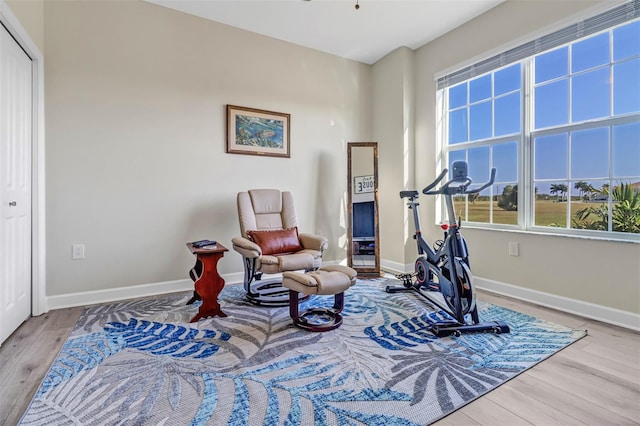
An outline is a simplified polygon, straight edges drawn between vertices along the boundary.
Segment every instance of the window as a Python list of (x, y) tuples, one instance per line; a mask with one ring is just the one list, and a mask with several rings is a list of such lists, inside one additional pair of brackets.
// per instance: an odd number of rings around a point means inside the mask
[[(468, 200), (465, 206), (463, 218), (473, 222), (496, 223), (517, 225), (517, 199), (512, 201), (508, 207), (503, 209), (498, 206), (499, 199), (497, 195), (505, 191), (517, 195), (518, 175), (518, 151), (522, 130), (522, 68), (520, 62), (508, 67), (459, 84), (449, 89), (450, 99), (448, 111), (448, 160), (449, 170), (453, 161), (464, 160), (469, 164), (469, 176), (477, 185), (489, 180), (492, 166), (498, 170), (494, 186)], [(456, 202), (459, 206), (462, 200), (457, 199)]]
[[(634, 0), (605, 13), (487, 60), (438, 80), (438, 100), (446, 124), (440, 138), (444, 163), (449, 165), (458, 160), (468, 161), (470, 178), (478, 185), (488, 181), (491, 168), (497, 168), (496, 180), (492, 186), (479, 194), (456, 198), (456, 205), (464, 221), (481, 226), (521, 229), (640, 240), (640, 99), (640, 10), (640, 1)], [(629, 8), (635, 8), (635, 14), (628, 14)]]

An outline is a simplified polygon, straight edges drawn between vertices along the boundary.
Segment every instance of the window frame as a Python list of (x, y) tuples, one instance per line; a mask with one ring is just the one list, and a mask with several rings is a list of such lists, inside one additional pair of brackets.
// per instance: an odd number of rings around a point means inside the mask
[[(567, 203), (565, 212), (567, 224), (563, 227), (535, 225), (536, 191), (536, 183), (542, 179), (535, 180), (534, 169), (535, 154), (533, 140), (541, 136), (567, 133), (571, 145), (570, 135), (577, 131), (607, 127), (610, 135), (608, 145), (609, 154), (608, 175), (606, 179), (611, 183), (617, 180), (612, 176), (613, 128), (620, 125), (640, 122), (640, 111), (615, 116), (613, 72), (614, 65), (625, 61), (616, 61), (610, 48), (608, 63), (574, 73), (571, 68), (572, 45), (604, 33), (610, 33), (609, 40), (610, 46), (614, 44), (613, 31), (617, 28), (640, 20), (636, 17), (610, 26), (565, 43), (489, 70), (481, 74), (474, 75), (450, 85), (445, 83), (445, 87), (440, 87), (441, 78), (436, 89), (436, 108), (438, 123), (442, 123), (437, 129), (437, 162), (443, 166), (439, 170), (449, 166), (449, 153), (465, 149), (468, 160), (468, 150), (477, 147), (492, 146), (509, 141), (517, 141), (517, 158), (518, 200), (517, 225), (494, 223), (493, 210), (497, 193), (494, 193), (495, 185), (490, 188), (490, 210), (489, 223), (468, 221), (469, 202), (466, 196), (464, 202), (464, 225), (470, 228), (511, 231), (582, 238), (640, 242), (640, 233), (632, 233), (612, 231), (611, 213), (613, 204), (610, 199), (607, 203), (609, 212), (609, 230), (605, 231), (571, 228), (572, 215), (571, 202)], [(521, 63), (521, 129), (520, 133), (490, 137), (471, 141), (471, 119), (470, 108), (472, 104), (470, 92), (471, 81), (491, 75), (492, 88), (495, 83), (494, 74), (517, 63)], [(566, 78), (569, 86), (568, 101), (568, 118), (566, 123), (538, 129), (534, 129), (535, 93), (537, 85), (534, 80), (535, 57), (568, 46), (569, 63)], [(573, 104), (572, 89), (574, 76), (607, 66), (611, 82), (609, 89), (609, 115), (603, 117), (573, 122), (572, 109)], [(463, 83), (467, 84), (467, 140), (449, 145), (449, 111), (448, 98), (450, 89)], [(568, 169), (566, 178), (558, 179), (569, 184), (568, 196), (570, 200), (574, 182), (580, 180), (594, 180), (595, 178), (575, 179)], [(440, 222), (445, 214), (442, 200), (437, 200), (436, 222)], [(492, 103), (496, 98), (492, 89), (491, 134), (495, 134), (495, 107)], [(624, 60), (635, 60), (640, 56), (634, 55)], [(566, 162), (570, 165), (570, 151)], [(490, 168), (494, 157), (490, 156)]]

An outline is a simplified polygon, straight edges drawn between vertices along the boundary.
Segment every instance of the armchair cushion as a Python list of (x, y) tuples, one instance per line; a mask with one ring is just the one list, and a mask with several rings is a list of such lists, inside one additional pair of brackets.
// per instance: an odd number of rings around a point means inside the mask
[(298, 236), (297, 226), (292, 228), (273, 230), (260, 230), (262, 231), (253, 230), (247, 231), (248, 237), (260, 247), (263, 255), (268, 255), (292, 253), (302, 250), (303, 247)]
[(312, 234), (304, 233), (300, 233), (298, 236), (302, 245), (305, 249), (309, 249), (318, 251), (322, 252), (327, 249), (328, 245), (328, 239), (324, 237)]
[(260, 247), (255, 243), (243, 237), (232, 237), (233, 248), (240, 253), (245, 257), (253, 259), (254, 258), (259, 258), (262, 254)]

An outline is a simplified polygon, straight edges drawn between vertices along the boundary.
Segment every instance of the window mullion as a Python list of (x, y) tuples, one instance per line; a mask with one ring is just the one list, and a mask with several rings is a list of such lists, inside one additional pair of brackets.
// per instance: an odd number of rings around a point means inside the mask
[(573, 91), (573, 67), (572, 60), (573, 44), (569, 44), (567, 47), (568, 51), (567, 59), (568, 63), (568, 76), (567, 74), (568, 85), (567, 83), (569, 93), (568, 94), (568, 123), (573, 125), (573, 103), (572, 99)]
[(609, 117), (614, 117), (614, 79), (613, 75), (614, 57), (614, 53), (613, 32), (608, 30), (609, 36), (609, 65), (608, 63), (609, 71)]
[(612, 124), (609, 128), (609, 162), (608, 167), (609, 171), (608, 176), (609, 190), (609, 194), (607, 202), (608, 207), (608, 231), (611, 232), (613, 231), (613, 195), (612, 193), (614, 185), (613, 178), (613, 131), (614, 127)]
[[(448, 155), (449, 146), (448, 141), (448, 112), (449, 108), (448, 99), (449, 97), (448, 90), (437, 90), (436, 93), (436, 163), (436, 173), (440, 167), (444, 168)], [(441, 210), (439, 201), (436, 201), (435, 218), (436, 223), (438, 222), (441, 216)], [(414, 160), (414, 171), (420, 170), (419, 169), (416, 158)], [(414, 185), (418, 185), (415, 174), (414, 175)], [(405, 215), (405, 220), (408, 218)]]
[(533, 149), (531, 135), (531, 131), (533, 120), (533, 68), (533, 61), (530, 59), (525, 59), (522, 65), (522, 118), (522, 131), (519, 143), (519, 151), (518, 166), (519, 173), (518, 180), (523, 188), (518, 195), (518, 205), (523, 207), (518, 209), (518, 223), (522, 229), (529, 229), (533, 223), (533, 209), (535, 205), (535, 192), (532, 185), (533, 173)]
[(571, 203), (569, 195), (571, 190), (572, 162), (572, 154), (573, 146), (572, 142), (573, 138), (573, 132), (568, 132), (567, 143), (567, 173), (565, 177), (565, 184), (567, 184), (567, 198), (565, 206), (566, 229), (571, 229)]

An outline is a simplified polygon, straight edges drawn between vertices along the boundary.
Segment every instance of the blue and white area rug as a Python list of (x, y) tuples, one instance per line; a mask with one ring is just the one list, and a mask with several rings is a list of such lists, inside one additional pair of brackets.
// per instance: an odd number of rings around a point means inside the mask
[[(585, 331), (576, 331), (498, 306), (480, 304), (480, 317), (484, 320), (505, 320), (512, 330), (510, 334), (485, 333), (437, 338), (426, 330), (430, 324), (443, 318), (443, 314), (432, 312), (422, 298), (413, 293), (386, 294), (387, 279), (361, 280), (345, 294), (344, 324), (336, 330), (317, 334), (293, 327), (287, 308), (260, 308), (245, 302), (242, 286), (227, 286), (219, 296), (226, 318), (209, 318), (192, 325), (188, 321), (197, 312), (197, 306), (185, 304), (191, 295), (184, 293), (86, 308), (20, 422), (25, 425), (368, 425), (423, 425), (432, 423), (500, 385), (585, 335)], [(332, 303), (332, 297), (314, 297), (305, 304)]]

